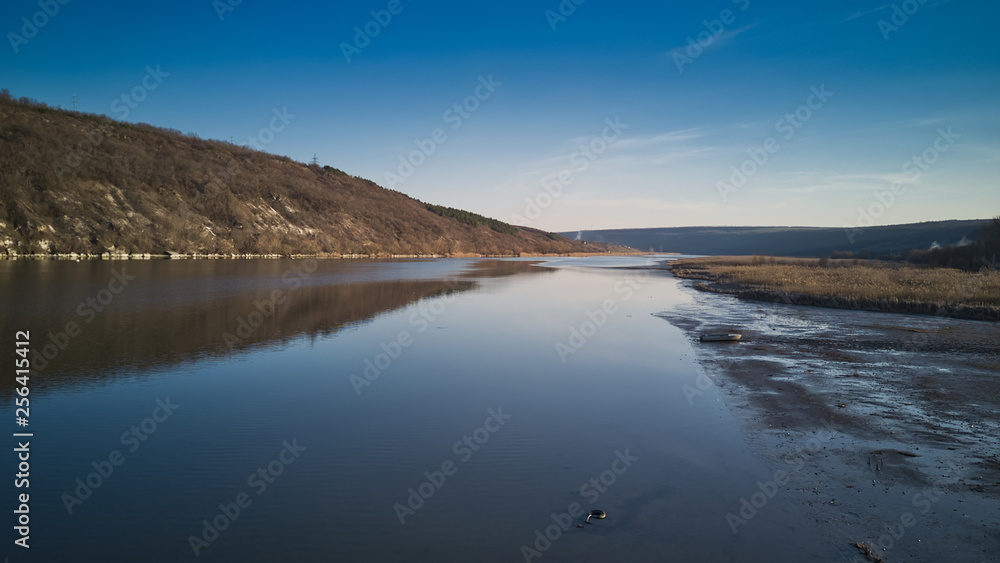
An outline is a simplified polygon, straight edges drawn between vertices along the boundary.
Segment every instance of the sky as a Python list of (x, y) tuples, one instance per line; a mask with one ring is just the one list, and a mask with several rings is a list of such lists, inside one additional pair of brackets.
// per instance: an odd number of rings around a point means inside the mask
[(994, 0), (939, 0), (806, 2), (747, 0), (654, 1), (556, 0), (481, 2), (370, 0), (351, 2), (255, 2), (239, 0), (108, 2), (73, 0), (5, 0), (0, 8), (0, 88), (59, 107), (97, 113), (251, 146), (307, 163), (313, 159), (428, 202), (466, 209), (505, 221), (552, 231), (591, 229), (723, 225), (801, 225), (847, 227), (952, 219), (981, 219), (1000, 215), (1000, 33), (1000, 4)]

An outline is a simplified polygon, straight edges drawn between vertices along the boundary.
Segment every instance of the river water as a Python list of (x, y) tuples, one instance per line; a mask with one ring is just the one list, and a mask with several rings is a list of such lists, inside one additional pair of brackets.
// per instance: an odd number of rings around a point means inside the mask
[[(734, 534), (731, 518), (774, 478), (774, 471), (752, 454), (720, 391), (711, 386), (695, 398), (686, 393), (701, 373), (688, 340), (672, 325), (654, 315), (691, 302), (690, 294), (666, 273), (641, 269), (667, 257), (621, 257), (536, 260), (314, 261), (309, 260), (90, 262), (0, 262), (3, 335), (12, 354), (16, 331), (30, 331), (33, 361), (28, 427), (15, 426), (14, 386), (4, 389), (0, 411), (12, 432), (31, 432), (31, 438), (9, 438), (7, 511), (18, 509), (17, 494), (30, 493), (30, 550), (13, 545), (15, 530), (2, 553), (17, 561), (173, 562), (180, 561), (720, 561), (831, 560), (823, 530), (777, 488)], [(30, 486), (13, 487), (18, 441), (30, 440)], [(576, 528), (593, 509), (605, 510), (607, 518)]]

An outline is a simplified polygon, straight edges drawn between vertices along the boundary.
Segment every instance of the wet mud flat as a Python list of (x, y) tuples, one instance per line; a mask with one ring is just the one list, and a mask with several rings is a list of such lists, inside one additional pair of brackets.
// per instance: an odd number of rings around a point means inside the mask
[[(658, 315), (687, 333), (704, 372), (683, 388), (689, 402), (704, 401), (716, 386), (743, 424), (749, 443), (775, 469), (777, 488), (764, 482), (763, 494), (734, 500), (727, 518), (734, 533), (754, 525), (755, 518), (767, 518), (767, 495), (793, 495), (829, 537), (831, 552), (844, 561), (1000, 561), (1000, 323), (942, 317), (845, 310), (749, 301), (693, 290), (691, 281), (680, 281), (694, 301)], [(714, 332), (742, 332), (740, 343), (701, 343), (699, 335)]]

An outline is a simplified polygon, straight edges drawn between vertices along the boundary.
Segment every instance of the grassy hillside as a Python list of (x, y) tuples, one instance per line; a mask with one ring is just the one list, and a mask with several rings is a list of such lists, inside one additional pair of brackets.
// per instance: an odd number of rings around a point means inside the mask
[(911, 249), (927, 249), (936, 243), (942, 246), (959, 244), (964, 239), (971, 240), (979, 228), (986, 224), (987, 220), (946, 221), (852, 229), (812, 227), (691, 227), (587, 231), (561, 233), (572, 238), (580, 235), (582, 240), (627, 245), (638, 249), (701, 255), (770, 255), (808, 257), (833, 256), (903, 258)]
[(223, 142), (206, 140), (147, 125), (124, 124), (103, 116), (58, 110), (25, 99), (13, 100), (5, 90), (0, 95), (0, 256), (17, 254), (182, 253), (210, 254), (453, 255), (493, 255), (625, 251), (608, 245), (583, 244), (561, 236), (513, 226), (464, 211), (430, 205), (330, 167), (308, 166), (288, 159)]

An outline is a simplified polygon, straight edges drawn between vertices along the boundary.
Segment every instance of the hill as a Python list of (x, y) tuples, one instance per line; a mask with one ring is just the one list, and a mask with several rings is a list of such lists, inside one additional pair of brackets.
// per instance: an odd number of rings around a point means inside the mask
[(15, 101), (5, 89), (0, 94), (0, 256), (31, 254), (167, 254), (237, 255), (310, 254), (388, 256), (393, 255), (503, 255), (625, 251), (629, 249), (572, 241), (559, 235), (511, 225), (465, 211), (425, 203), (334, 168), (309, 165), (224, 142), (201, 139), (151, 125), (122, 123), (105, 116), (60, 110), (23, 98)]
[(966, 220), (932, 222), (851, 229), (815, 227), (688, 227), (583, 231), (561, 233), (568, 237), (589, 241), (624, 245), (639, 249), (695, 255), (767, 255), (801, 257), (818, 257), (822, 256), (903, 258), (911, 249), (926, 249), (936, 246), (958, 245), (973, 238), (977, 230), (989, 222), (988, 220)]

